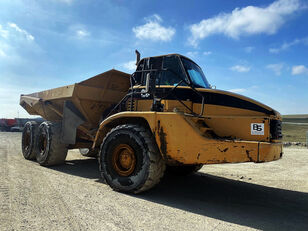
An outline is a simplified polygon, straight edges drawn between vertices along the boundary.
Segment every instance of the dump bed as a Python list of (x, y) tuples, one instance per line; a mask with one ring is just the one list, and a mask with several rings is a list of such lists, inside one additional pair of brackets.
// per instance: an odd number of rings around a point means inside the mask
[(84, 130), (91, 131), (89, 130), (97, 128), (103, 112), (111, 108), (121, 100), (127, 93), (130, 86), (130, 75), (113, 69), (78, 83), (53, 89), (25, 95), (21, 95), (20, 104), (30, 115), (39, 115), (49, 121), (61, 121), (65, 115), (66, 107), (75, 114), (82, 120), (81, 124)]

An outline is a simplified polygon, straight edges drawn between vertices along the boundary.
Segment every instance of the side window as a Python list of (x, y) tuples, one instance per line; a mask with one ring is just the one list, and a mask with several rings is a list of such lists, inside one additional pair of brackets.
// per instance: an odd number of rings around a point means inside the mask
[(162, 85), (175, 85), (181, 81), (173, 72), (169, 71), (162, 71), (160, 74), (159, 79), (158, 77), (159, 83), (157, 84)]
[(143, 70), (144, 60), (141, 60), (138, 65), (136, 69), (136, 71), (133, 75), (133, 85), (137, 85), (141, 84), (142, 77), (142, 73), (141, 71)]
[[(145, 58), (140, 61), (137, 67), (136, 71), (133, 75), (133, 85), (140, 85), (144, 86), (146, 83), (146, 77), (150, 70), (152, 74), (155, 75), (157, 85), (164, 85), (175, 86), (185, 78), (185, 74), (183, 73), (179, 59), (177, 56), (171, 55), (172, 56), (157, 57)], [(188, 85), (183, 81), (180, 85), (183, 86)]]
[[(154, 71), (157, 70), (161, 70), (162, 68), (162, 62), (163, 58), (161, 57), (150, 57), (152, 58), (147, 58), (143, 59), (143, 71), (141, 77), (141, 84), (144, 85), (146, 84), (146, 78), (147, 74), (151, 71), (152, 74), (155, 75), (159, 75), (159, 72)], [(158, 78), (158, 76), (156, 76), (156, 81)]]
[[(185, 78), (182, 71), (180, 64), (180, 63), (177, 56), (169, 56), (165, 57), (164, 56), (163, 68), (167, 70), (161, 72), (159, 78), (159, 85), (170, 85), (174, 86), (178, 84), (179, 82)], [(187, 84), (184, 82), (183, 82), (179, 85), (184, 86)]]

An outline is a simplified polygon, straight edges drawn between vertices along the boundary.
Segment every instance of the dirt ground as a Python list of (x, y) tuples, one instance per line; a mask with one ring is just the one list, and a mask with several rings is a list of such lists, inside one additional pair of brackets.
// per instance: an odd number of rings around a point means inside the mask
[(98, 171), (98, 165), (95, 159), (81, 157), (77, 151), (70, 151), (65, 165), (49, 168), (41, 167), (37, 163), (23, 159), (20, 148), (20, 133), (0, 133), (0, 230), (121, 230), (252, 230), (308, 230), (308, 149), (285, 148), (283, 159), (273, 162), (260, 164), (248, 163), (204, 166), (199, 173), (186, 177), (165, 177), (159, 186), (141, 195), (128, 195), (112, 191), (108, 186), (101, 182)]

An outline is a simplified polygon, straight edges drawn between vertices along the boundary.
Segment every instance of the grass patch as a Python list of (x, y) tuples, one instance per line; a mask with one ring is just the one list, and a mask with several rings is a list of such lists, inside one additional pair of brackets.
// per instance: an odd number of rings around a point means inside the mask
[(308, 130), (308, 125), (289, 124), (284, 124), (283, 122), (282, 126), (283, 140), (285, 142), (299, 142), (306, 143), (306, 133)]
[(283, 122), (287, 122), (302, 123), (308, 123), (308, 114), (300, 114), (298, 115), (283, 115), (282, 118), (283, 118)]
[(284, 115), (282, 116), (282, 120), (283, 122), (294, 123), (304, 123), (302, 124), (289, 124), (283, 123), (282, 125), (283, 141), (286, 142), (299, 142), (306, 143), (306, 134), (308, 130), (308, 114), (297, 114), (293, 115)]

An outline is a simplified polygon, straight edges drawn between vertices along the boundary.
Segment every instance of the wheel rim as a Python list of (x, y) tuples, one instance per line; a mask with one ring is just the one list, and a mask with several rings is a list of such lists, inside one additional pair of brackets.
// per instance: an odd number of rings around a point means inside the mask
[(132, 174), (135, 168), (136, 164), (136, 159), (134, 150), (128, 145), (126, 144), (119, 144), (114, 150), (112, 154), (112, 164), (113, 168), (119, 175), (124, 176), (128, 176)]

